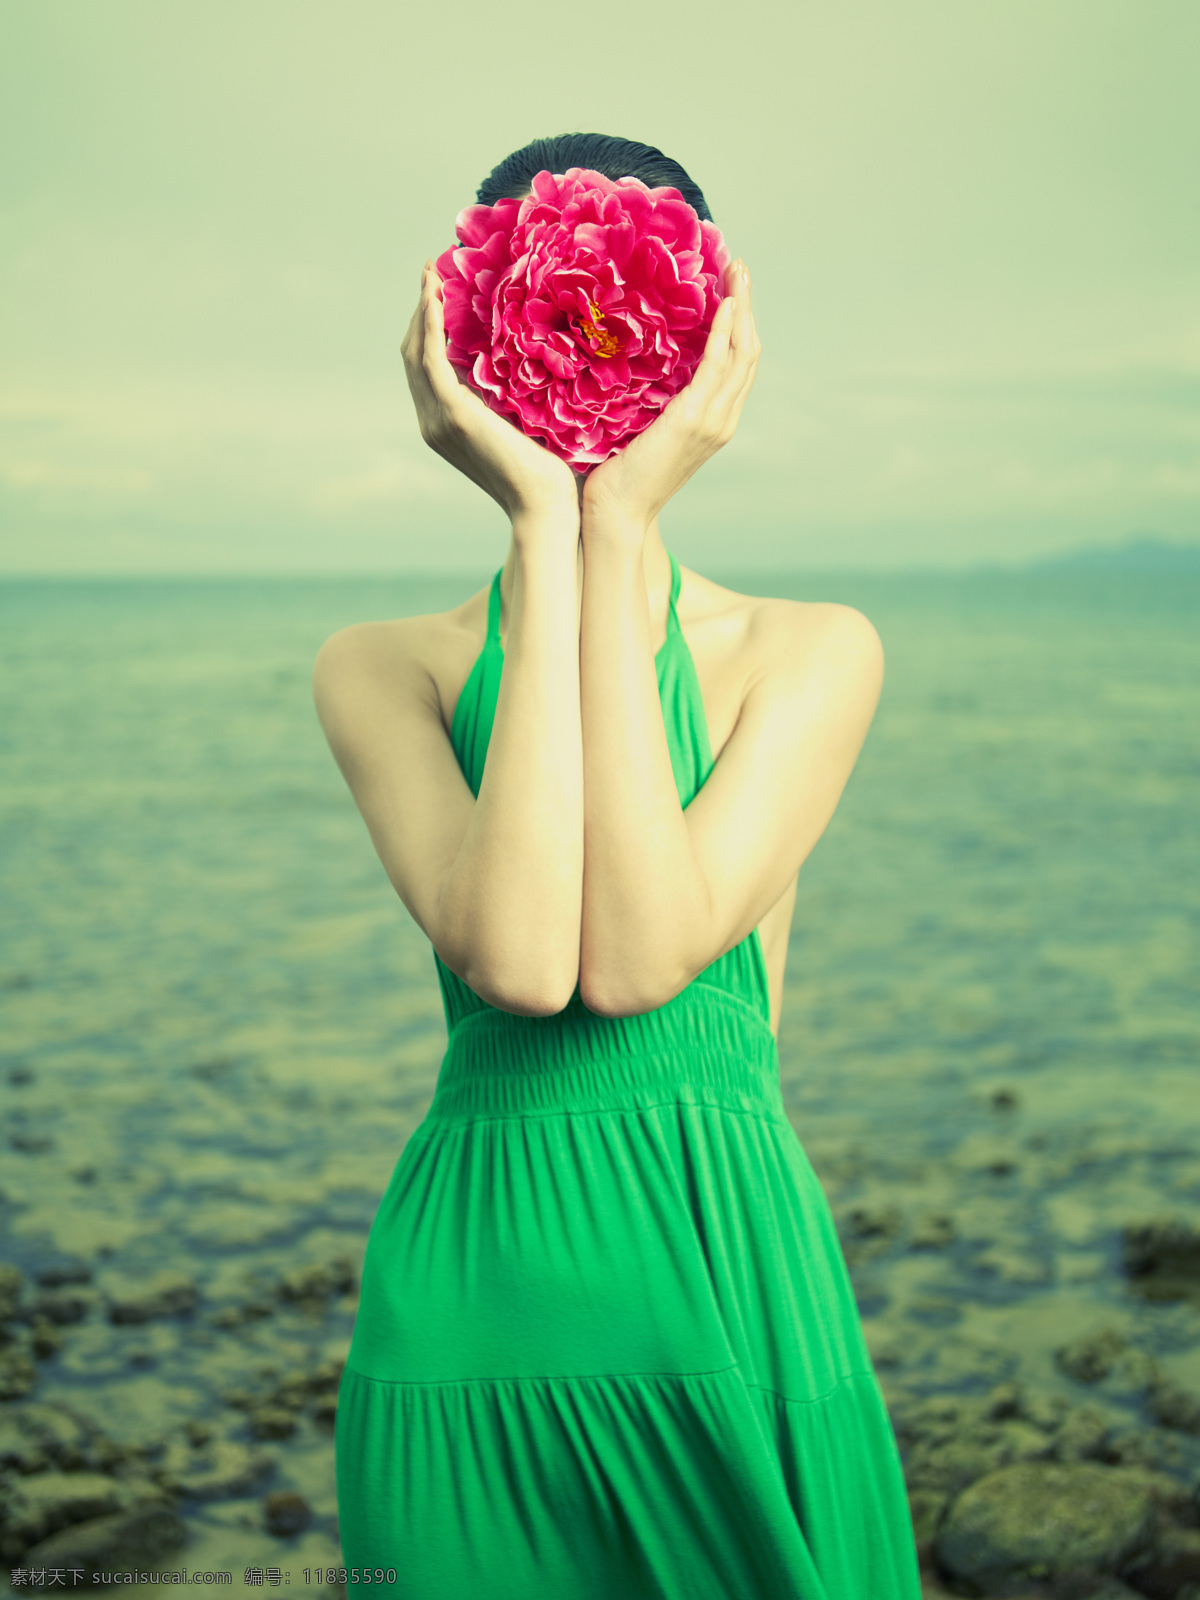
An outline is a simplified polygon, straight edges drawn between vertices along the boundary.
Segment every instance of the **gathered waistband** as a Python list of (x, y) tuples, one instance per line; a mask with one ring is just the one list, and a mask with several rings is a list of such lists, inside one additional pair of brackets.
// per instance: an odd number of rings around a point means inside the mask
[(674, 1101), (713, 1105), (785, 1121), (775, 1040), (768, 1023), (754, 1006), (723, 989), (695, 982), (666, 1006), (636, 1016), (604, 1019), (576, 1003), (553, 1017), (521, 1017), (488, 1008), (470, 1013), (453, 1027), (426, 1122), (443, 1122), (575, 1112), (628, 1110)]

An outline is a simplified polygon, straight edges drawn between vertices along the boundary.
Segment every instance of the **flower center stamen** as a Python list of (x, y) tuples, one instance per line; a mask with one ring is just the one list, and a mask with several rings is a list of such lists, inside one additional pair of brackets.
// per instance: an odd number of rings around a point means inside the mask
[(589, 299), (588, 306), (591, 319), (581, 322), (581, 329), (585, 336), (597, 342), (593, 353), (602, 358), (611, 358), (619, 351), (619, 343), (615, 336), (598, 325), (604, 321), (603, 313), (597, 305)]

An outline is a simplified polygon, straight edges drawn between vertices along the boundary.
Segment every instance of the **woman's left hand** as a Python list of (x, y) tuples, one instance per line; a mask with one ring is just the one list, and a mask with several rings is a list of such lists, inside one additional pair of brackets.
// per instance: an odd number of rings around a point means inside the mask
[(663, 506), (710, 457), (732, 438), (743, 404), (753, 384), (761, 348), (750, 306), (750, 276), (741, 259), (728, 265), (725, 280), (726, 295), (715, 314), (703, 356), (689, 384), (675, 395), (657, 419), (615, 456), (594, 469), (584, 483), (581, 506), (583, 536), (601, 528), (640, 540)]

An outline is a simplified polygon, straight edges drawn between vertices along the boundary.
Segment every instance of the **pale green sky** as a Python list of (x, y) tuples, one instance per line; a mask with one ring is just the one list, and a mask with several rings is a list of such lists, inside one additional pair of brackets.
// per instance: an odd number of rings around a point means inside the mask
[(0, 571), (286, 570), (486, 567), (505, 546), (500, 512), (420, 443), (398, 353), (425, 257), (452, 242), (454, 218), (494, 162), (535, 135), (594, 129), (658, 143), (699, 181), (732, 249), (751, 265), (764, 358), (737, 437), (663, 515), (663, 534), (686, 561), (711, 569), (1010, 560), (1139, 531), (1200, 540), (1200, 5), (1194, 0), (920, 0), (699, 7), (613, 0), (599, 6), (362, 3), (7, 0), (0, 11)]

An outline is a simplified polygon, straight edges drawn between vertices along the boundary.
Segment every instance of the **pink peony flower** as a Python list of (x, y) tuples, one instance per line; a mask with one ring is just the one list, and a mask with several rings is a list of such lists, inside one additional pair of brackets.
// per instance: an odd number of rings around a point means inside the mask
[(439, 256), (448, 359), (464, 372), (485, 402), (578, 471), (585, 472), (614, 454), (653, 421), (673, 396), (692, 379), (721, 299), (728, 253), (717, 226), (700, 218), (675, 187), (650, 188), (634, 176), (612, 181), (596, 171), (576, 167), (559, 176), (543, 170), (533, 178), (529, 197), (466, 207), (457, 218), (458, 245)]

